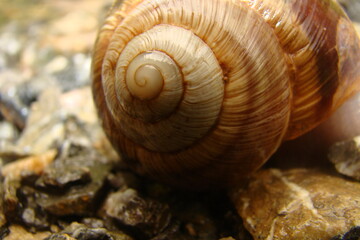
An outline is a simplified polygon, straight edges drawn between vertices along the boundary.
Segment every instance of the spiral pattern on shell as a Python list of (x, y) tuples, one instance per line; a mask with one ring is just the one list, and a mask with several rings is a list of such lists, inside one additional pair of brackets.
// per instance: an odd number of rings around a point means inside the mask
[[(328, 95), (337, 93), (339, 85), (350, 85), (351, 80), (339, 84), (339, 73), (334, 75), (318, 72), (321, 57), (338, 55), (334, 46), (338, 44), (328, 32), (313, 36), (309, 19), (301, 19), (300, 10), (317, 1), (284, 1), (178, 0), (129, 0), (114, 6), (98, 37), (93, 60), (93, 85), (94, 97), (107, 134), (115, 147), (137, 171), (179, 185), (197, 182), (195, 185), (227, 185), (239, 176), (244, 176), (254, 171), (272, 155), (284, 139), (294, 137), (307, 131), (320, 121), (350, 93), (341, 88), (341, 94), (336, 100)], [(325, 0), (315, 7), (326, 10), (319, 13), (310, 9), (314, 19), (322, 15), (327, 30), (336, 32), (338, 20), (345, 17), (337, 7), (322, 6)], [(324, 61), (337, 69), (339, 57)], [(332, 39), (324, 44), (319, 41), (325, 36)], [(330, 19), (330, 14), (335, 14), (337, 21)], [(316, 56), (315, 48), (321, 53)], [(323, 53), (325, 46), (329, 52)]]

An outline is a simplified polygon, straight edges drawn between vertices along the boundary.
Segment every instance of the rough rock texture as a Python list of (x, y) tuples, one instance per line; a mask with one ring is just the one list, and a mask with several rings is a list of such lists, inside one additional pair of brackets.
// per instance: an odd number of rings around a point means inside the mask
[(332, 240), (356, 240), (360, 239), (360, 227), (355, 227), (351, 229), (347, 232), (347, 233), (336, 236), (331, 239)]
[(139, 196), (137, 192), (133, 189), (125, 189), (127, 190), (117, 192), (110, 195), (107, 199), (104, 207), (107, 215), (117, 220), (123, 224), (133, 228), (137, 231), (142, 233), (147, 236), (155, 236), (164, 231), (169, 224), (171, 219), (171, 216), (169, 206), (153, 200), (146, 200)]
[(70, 148), (79, 148), (80, 153), (78, 153), (74, 156), (68, 156), (65, 158), (60, 158), (47, 168), (44, 174), (36, 181), (36, 186), (43, 188), (43, 190), (37, 199), (37, 203), (48, 212), (58, 216), (71, 215), (91, 215), (94, 207), (97, 203), (97, 199), (101, 193), (101, 188), (103, 187), (106, 177), (112, 165), (106, 163), (101, 155), (94, 151), (80, 146), (73, 146)]
[(348, 181), (340, 177), (330, 174), (315, 170), (305, 169), (294, 169), (285, 171), (281, 171), (276, 169), (269, 169), (258, 172), (249, 182), (245, 189), (236, 192), (231, 196), (239, 213), (243, 219), (246, 227), (255, 239), (265, 239), (269, 240), (274, 239), (280, 240), (305, 239), (320, 239), (324, 240), (343, 235), (354, 227), (360, 226), (360, 183)]
[(47, 240), (133, 240), (132, 238), (122, 232), (118, 231), (117, 232), (109, 231), (104, 228), (92, 228), (85, 226), (87, 225), (77, 223), (73, 223), (59, 233), (54, 234), (44, 239)]
[[(48, 236), (51, 233), (49, 232), (43, 232), (31, 233), (21, 226), (17, 225), (14, 225), (9, 227), (9, 231), (7, 236), (5, 239), (8, 240), (41, 240)], [(1, 238), (1, 233), (0, 235), (0, 239), (2, 239), (4, 238)]]
[(46, 166), (50, 164), (55, 158), (57, 152), (55, 149), (51, 149), (46, 152), (43, 153), (38, 155), (29, 157), (15, 161), (6, 165), (0, 169), (1, 174), (5, 177), (17, 178), (21, 177), (21, 175), (26, 173), (27, 174), (38, 174), (42, 173), (42, 172)]
[(337, 143), (332, 146), (329, 152), (329, 159), (334, 165), (338, 172), (344, 175), (351, 177), (355, 179), (360, 180), (360, 137), (353, 138), (354, 139)]

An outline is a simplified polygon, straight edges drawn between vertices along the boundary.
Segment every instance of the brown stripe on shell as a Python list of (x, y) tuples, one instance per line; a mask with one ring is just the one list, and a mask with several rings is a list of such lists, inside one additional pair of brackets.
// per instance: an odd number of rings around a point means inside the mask
[(286, 139), (294, 138), (310, 130), (317, 124), (329, 115), (334, 107), (339, 105), (340, 97), (334, 100), (334, 96), (339, 86), (338, 65), (339, 59), (336, 46), (337, 30), (337, 25), (340, 18), (347, 19), (340, 7), (331, 0), (281, 0), (277, 1), (271, 0), (239, 0), (245, 2), (262, 16), (264, 20), (273, 28), (283, 49), (288, 55), (293, 78), (291, 83), (293, 87), (293, 103), (291, 121)]
[[(311, 120), (307, 122), (308, 125), (302, 125), (302, 123), (298, 121), (294, 121), (292, 127), (296, 128), (300, 127), (300, 131), (304, 126), (306, 132), (321, 121), (330, 114), (333, 104), (333, 100), (334, 94), (339, 84), (338, 67), (338, 55), (336, 46), (337, 26), (340, 16), (338, 13), (338, 9), (333, 8), (331, 1), (325, 0), (303, 0), (294, 2), (292, 8), (303, 30), (308, 36), (310, 43), (309, 48), (315, 52), (317, 75), (313, 80), (316, 82), (318, 91), (315, 93), (319, 96), (316, 104), (312, 105), (312, 109)], [(295, 103), (294, 108), (298, 105)]]

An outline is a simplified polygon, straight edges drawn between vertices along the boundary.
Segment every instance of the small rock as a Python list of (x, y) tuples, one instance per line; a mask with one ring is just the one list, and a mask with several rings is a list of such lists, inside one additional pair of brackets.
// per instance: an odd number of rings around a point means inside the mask
[(61, 55), (56, 57), (52, 60), (46, 65), (44, 67), (46, 72), (50, 74), (62, 71), (63, 70), (67, 67), (69, 63), (68, 64), (68, 60), (65, 56), (61, 56)]
[(18, 55), (22, 48), (23, 44), (22, 38), (18, 36), (17, 31), (19, 30), (17, 25), (15, 24), (9, 24), (0, 36), (0, 52), (3, 52), (10, 56), (13, 56)]
[(3, 180), (1, 185), (3, 186), (3, 192), (1, 198), (3, 198), (3, 208), (5, 215), (8, 219), (18, 219), (21, 218), (17, 215), (20, 213), (19, 208), (23, 206), (22, 205), (17, 195), (17, 191), (20, 187), (21, 186), (20, 179), (13, 179), (8, 177)]
[(90, 228), (82, 224), (81, 224), (74, 222), (68, 227), (59, 233), (54, 234), (44, 239), (47, 240), (132, 240), (132, 238), (124, 233), (119, 231), (115, 232), (109, 231), (104, 228)]
[(104, 208), (106, 213), (108, 216), (117, 220), (123, 224), (127, 226), (132, 227), (146, 236), (154, 236), (162, 232), (169, 224), (171, 219), (171, 215), (168, 206), (156, 201), (140, 197), (137, 192), (133, 189), (126, 189), (110, 194), (106, 201)]
[(360, 181), (360, 137), (357, 137), (351, 140), (340, 142), (333, 145), (330, 149), (328, 156), (331, 162), (334, 164), (337, 171), (342, 174)]
[(80, 121), (85, 123), (92, 124), (98, 123), (98, 118), (92, 98), (92, 93), (90, 87), (84, 87), (67, 92), (61, 95), (59, 99), (61, 109), (65, 111), (70, 115), (76, 116)]
[(83, 218), (81, 222), (83, 224), (90, 228), (104, 228), (105, 226), (105, 222), (103, 220), (96, 218)]
[(9, 227), (9, 235), (8, 235), (2, 240), (39, 240), (44, 239), (44, 238), (49, 236), (50, 234), (50, 232), (45, 232), (31, 233), (22, 227), (18, 225), (13, 225)]
[(16, 144), (18, 148), (26, 149), (29, 153), (41, 153), (65, 141), (71, 130), (71, 122), (77, 122), (75, 128), (82, 132), (77, 134), (82, 135), (97, 148), (108, 155), (115, 155), (104, 135), (98, 121), (96, 113), (92, 100), (90, 87), (75, 90), (67, 93), (61, 94), (60, 89), (55, 87), (48, 89), (40, 95), (38, 101), (34, 102), (31, 107), (31, 113), (27, 120), (26, 127), (22, 133)]
[(12, 141), (2, 140), (0, 140), (0, 166), (12, 162), (16, 160), (21, 159), (28, 157), (29, 157), (30, 154), (24, 149), (15, 145), (14, 145)]
[(66, 114), (60, 110), (60, 103), (57, 101), (60, 97), (60, 90), (56, 88), (51, 88), (42, 93), (38, 101), (31, 105), (31, 113), (27, 120), (26, 127), (17, 142), (17, 146), (27, 150), (32, 153), (42, 153), (53, 147), (56, 142), (64, 139), (64, 129), (63, 122), (66, 118)]
[(360, 226), (360, 183), (349, 181), (337, 176), (310, 169), (294, 169), (283, 171), (275, 169), (270, 169), (257, 172), (250, 180), (246, 188), (235, 193), (231, 196), (239, 214), (243, 219), (246, 227), (255, 239), (274, 239), (283, 240), (307, 239), (311, 240), (319, 239), (326, 240), (338, 235), (342, 235), (354, 227)]
[[(105, 182), (107, 176), (111, 168), (111, 164), (107, 163), (106, 159), (95, 151), (90, 148), (86, 148), (76, 145), (72, 145), (68, 151), (69, 155), (63, 155), (53, 163), (37, 181), (36, 185), (43, 188), (43, 192), (38, 195), (37, 202), (39, 205), (52, 214), (59, 216), (71, 215), (82, 216), (88, 216), (92, 214), (94, 206)], [(78, 150), (78, 154), (73, 154)]]
[(26, 184), (31, 185), (31, 177), (30, 176), (34, 177), (34, 171), (29, 170), (26, 176), (23, 174), (11, 174), (7, 175), (3, 182), (4, 190), (0, 197), (3, 198), (4, 202), (3, 206), (5, 215), (7, 220), (11, 223), (18, 223), (31, 229), (36, 230), (44, 230), (49, 229), (50, 225), (50, 220), (48, 216), (36, 203), (37, 193), (31, 186), (27, 186)]
[(341, 235), (331, 238), (331, 240), (356, 240), (360, 239), (360, 227), (355, 227), (353, 228), (349, 231), (346, 233), (342, 235)]
[(28, 108), (21, 99), (20, 94), (18, 87), (25, 82), (25, 80), (22, 75), (18, 71), (12, 70), (7, 70), (3, 71), (0, 71), (0, 112), (5, 119), (16, 126), (21, 129), (24, 128), (26, 119), (28, 115)]
[(6, 177), (19, 178), (24, 172), (29, 173), (29, 172), (36, 175), (40, 175), (49, 164), (54, 160), (57, 153), (57, 151), (53, 149), (41, 154), (29, 157), (24, 159), (20, 159), (11, 163), (7, 164), (1, 168), (1, 174)]
[(18, 132), (14, 125), (9, 122), (2, 121), (1, 123), (0, 121), (0, 141), (3, 140), (12, 141), (13, 143), (18, 136)]
[[(34, 231), (41, 230), (46, 230), (50, 229), (51, 222), (50, 217), (42, 208), (40, 208), (36, 202), (36, 198), (38, 197), (37, 191), (33, 188), (28, 186), (23, 186), (18, 189), (17, 195), (22, 201), (21, 205), (18, 209), (20, 221), (28, 228)], [(26, 201), (22, 200), (26, 199)]]

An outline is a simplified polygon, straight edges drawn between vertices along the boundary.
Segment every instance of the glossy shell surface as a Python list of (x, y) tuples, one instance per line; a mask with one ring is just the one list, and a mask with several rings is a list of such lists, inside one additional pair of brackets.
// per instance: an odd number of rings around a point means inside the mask
[(193, 188), (205, 186), (209, 188), (219, 185), (225, 186), (233, 184), (257, 169), (272, 155), (283, 141), (294, 138), (312, 129), (326, 118), (349, 97), (360, 89), (360, 47), (358, 38), (351, 23), (337, 4), (328, 0), (197, 0), (129, 0), (115, 3), (99, 34), (94, 51), (92, 71), (94, 97), (105, 131), (113, 145), (129, 164), (138, 172), (172, 184)]

